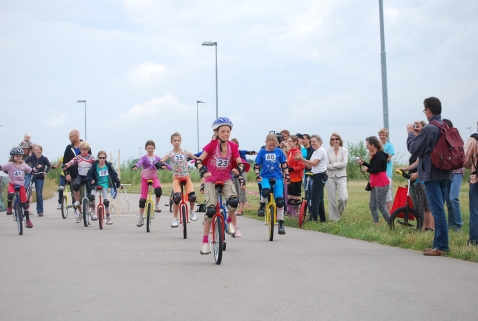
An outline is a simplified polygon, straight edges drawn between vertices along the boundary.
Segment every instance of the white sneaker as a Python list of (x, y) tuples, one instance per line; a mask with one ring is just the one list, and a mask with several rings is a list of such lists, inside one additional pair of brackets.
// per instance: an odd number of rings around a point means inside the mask
[(82, 220), (82, 215), (80, 212), (76, 217), (76, 223), (80, 223)]
[(178, 227), (179, 226), (179, 222), (178, 218), (174, 218), (171, 224), (171, 227), (174, 228)]
[(142, 227), (144, 223), (144, 217), (142, 216), (141, 215), (138, 219), (137, 224), (136, 226), (138, 227)]
[(155, 206), (155, 212), (161, 212), (160, 204), (158, 202)]
[(206, 255), (210, 253), (209, 244), (207, 243), (203, 243), (201, 248), (200, 252), (202, 255)]
[(228, 224), (227, 233), (231, 235), (234, 235), (236, 231), (235, 228), (234, 224), (232, 222), (228, 222), (230, 223), (226, 223)]
[(78, 208), (79, 206), (80, 208), (80, 202), (78, 201), (76, 201), (73, 206)]
[(57, 207), (57, 210), (60, 210), (62, 206), (60, 202)]
[(108, 225), (112, 225), (113, 223), (110, 217), (110, 215), (106, 215), (106, 224)]
[(197, 216), (194, 210), (191, 210), (190, 213), (190, 218), (192, 221), (196, 221), (197, 220)]
[(241, 238), (242, 236), (241, 232), (239, 231), (238, 227), (236, 227), (235, 231), (235, 235), (234, 233), (233, 238)]
[(90, 212), (90, 217), (92, 221), (96, 221), (97, 219), (96, 213), (94, 212)]

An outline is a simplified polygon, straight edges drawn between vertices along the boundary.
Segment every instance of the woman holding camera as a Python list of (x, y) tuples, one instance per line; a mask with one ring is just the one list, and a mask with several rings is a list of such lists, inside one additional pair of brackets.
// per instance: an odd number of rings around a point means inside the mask
[[(343, 141), (338, 133), (332, 133), (330, 140), (330, 146), (332, 147), (327, 150), (328, 159), (327, 170), (328, 178), (327, 183), (327, 187), (329, 202), (329, 219), (336, 221), (340, 219), (345, 208), (348, 200), (346, 167), (348, 162), (348, 150), (343, 145)], [(337, 203), (336, 196), (338, 192), (338, 201)]]
[(294, 157), (295, 160), (299, 160), (303, 162), (307, 168), (310, 168), (313, 175), (312, 181), (311, 204), (311, 220), (317, 222), (319, 216), (322, 223), (326, 221), (324, 202), (324, 186), (327, 180), (327, 173), (326, 173), (328, 161), (327, 153), (325, 149), (321, 147), (322, 143), (322, 140), (319, 135), (311, 135), (311, 144), (314, 149), (314, 152), (309, 160), (304, 159), (301, 153), (297, 153)]
[(375, 225), (379, 225), (379, 220), (378, 209), (381, 212), (384, 219), (387, 223), (389, 222), (390, 214), (386, 206), (388, 187), (389, 189), (389, 180), (386, 173), (387, 167), (387, 161), (388, 155), (383, 150), (382, 144), (378, 138), (374, 136), (366, 137), (366, 147), (369, 151), (370, 159), (370, 164), (366, 163), (360, 158), (355, 161), (362, 166), (362, 171), (370, 173), (370, 185), (371, 189), (370, 196), (369, 207), (371, 211), (373, 221)]

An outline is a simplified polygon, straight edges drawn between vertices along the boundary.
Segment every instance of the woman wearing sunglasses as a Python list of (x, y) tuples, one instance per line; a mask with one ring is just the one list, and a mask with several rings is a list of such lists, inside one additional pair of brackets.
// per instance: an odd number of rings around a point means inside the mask
[(109, 205), (108, 194), (107, 192), (108, 188), (113, 188), (115, 192), (117, 188), (121, 188), (120, 181), (116, 172), (113, 168), (111, 163), (106, 161), (107, 156), (105, 151), (99, 151), (97, 155), (97, 159), (92, 165), (89, 170), (87, 174), (87, 180), (91, 185), (91, 194), (90, 198), (93, 209), (94, 207), (94, 202), (96, 191), (96, 186), (101, 186), (102, 188), (103, 205), (105, 206), (106, 218), (106, 224), (111, 225), (113, 223), (110, 217), (109, 209)]
[[(332, 147), (327, 150), (328, 160), (327, 168), (328, 180), (326, 184), (327, 186), (327, 191), (329, 202), (329, 219), (335, 221), (340, 219), (345, 209), (348, 199), (346, 166), (348, 162), (348, 152), (347, 148), (343, 147), (343, 141), (338, 133), (332, 133), (330, 140), (330, 146)], [(338, 192), (338, 200), (337, 202), (336, 195)]]

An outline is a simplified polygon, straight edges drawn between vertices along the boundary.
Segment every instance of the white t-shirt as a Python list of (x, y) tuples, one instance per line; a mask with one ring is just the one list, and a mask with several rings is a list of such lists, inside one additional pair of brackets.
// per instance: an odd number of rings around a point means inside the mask
[(311, 168), (311, 173), (316, 174), (326, 172), (327, 168), (328, 160), (327, 152), (324, 148), (320, 147), (319, 149), (315, 150), (310, 159), (310, 161), (317, 159), (319, 160), (319, 163)]

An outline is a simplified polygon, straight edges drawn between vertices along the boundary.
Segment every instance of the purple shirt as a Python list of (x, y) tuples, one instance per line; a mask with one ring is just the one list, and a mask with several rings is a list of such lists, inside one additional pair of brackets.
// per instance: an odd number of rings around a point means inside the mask
[(30, 173), (32, 172), (32, 168), (25, 163), (23, 161), (20, 165), (16, 165), (16, 164), (12, 162), (9, 162), (3, 165), (0, 165), (0, 169), (4, 171), (8, 172), (9, 178), (9, 183), (13, 185), (23, 186), (25, 181), (25, 171), (26, 173)]
[[(157, 176), (157, 168), (153, 165), (162, 159), (158, 156), (154, 155), (151, 158), (147, 155), (143, 155), (138, 161), (135, 165), (137, 168), (142, 167), (143, 169), (141, 173), (141, 177), (145, 179), (152, 179)], [(171, 168), (167, 163), (163, 164), (166, 166), (168, 170), (171, 170)]]

